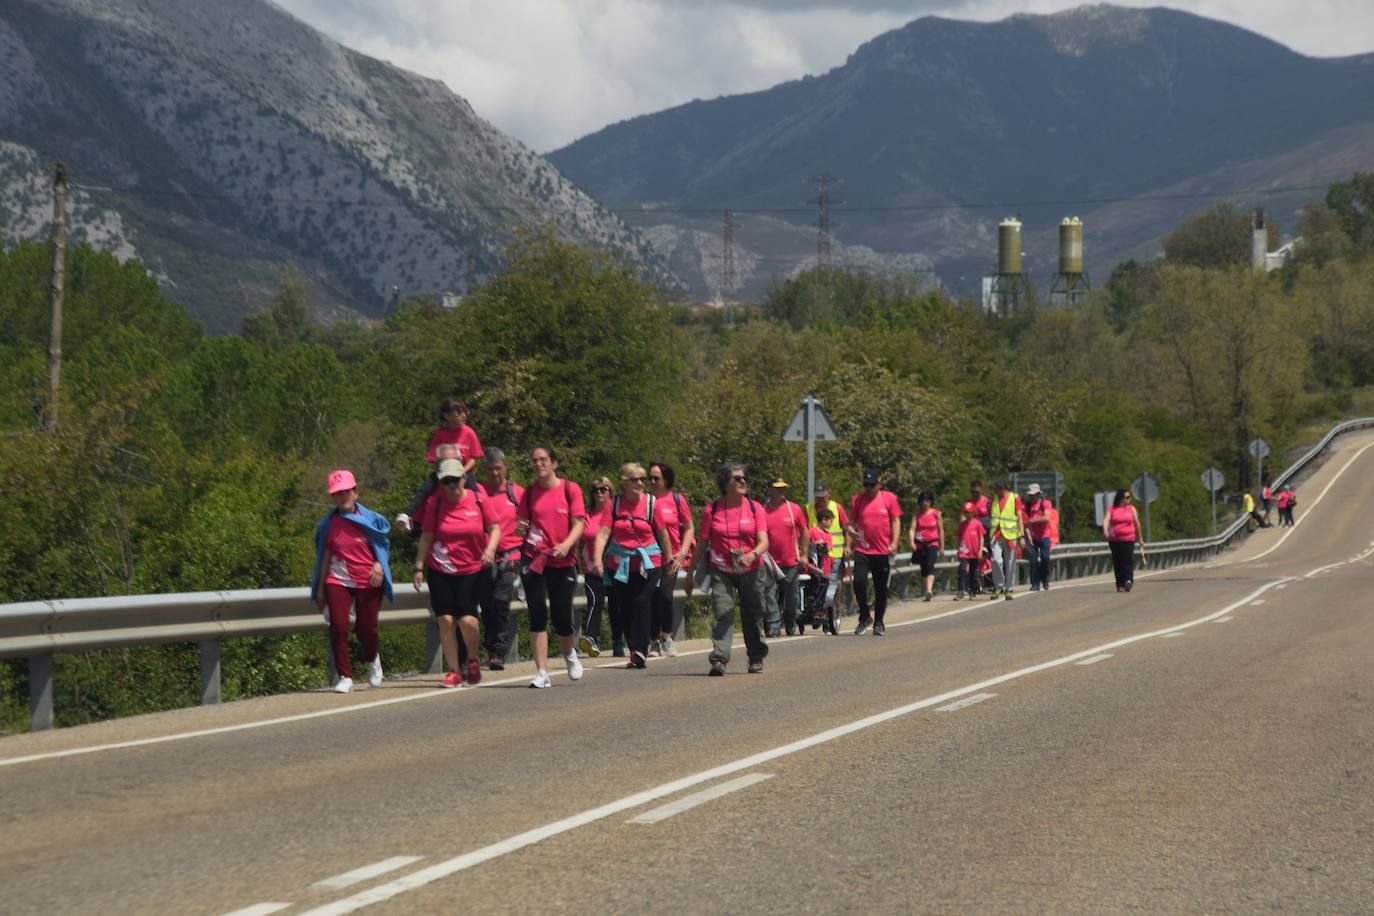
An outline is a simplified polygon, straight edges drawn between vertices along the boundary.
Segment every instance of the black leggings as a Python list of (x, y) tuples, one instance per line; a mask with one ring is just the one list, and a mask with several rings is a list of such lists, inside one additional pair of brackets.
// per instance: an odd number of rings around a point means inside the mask
[(542, 573), (524, 572), (521, 577), (525, 592), (529, 616), (529, 632), (533, 634), (547, 629), (550, 610), (552, 614), (555, 631), (560, 637), (570, 637), (574, 635), (572, 608), (574, 590), (576, 582), (576, 571), (574, 567), (549, 567)]
[(623, 642), (625, 635), (625, 627), (619, 599), (613, 590), (606, 586), (602, 577), (592, 576), (585, 579), (584, 588), (588, 601), (588, 606), (583, 628), (583, 633), (593, 639), (600, 641), (602, 629), (602, 615), (604, 610), (609, 619), (613, 643)]
[(1109, 541), (1116, 583), (1117, 587), (1125, 587), (1133, 583), (1133, 561), (1135, 545), (1134, 541), (1121, 540), (1123, 541)]
[(977, 558), (959, 558), (959, 580), (958, 587), (960, 592), (966, 592), (970, 595), (976, 594), (978, 590), (978, 579), (979, 575), (978, 568), (981, 561)]
[(656, 572), (647, 577), (631, 572), (627, 582), (612, 581), (611, 590), (616, 596), (626, 624), (628, 649), (643, 655), (647, 655), (653, 621), (652, 606), (652, 597), (658, 586), (660, 573)]
[(868, 622), (870, 618), (868, 602), (868, 578), (871, 573), (873, 581), (874, 596), (872, 621), (878, 624), (883, 624), (886, 610), (890, 568), (890, 556), (856, 553), (854, 558), (853, 577), (853, 589), (859, 608), (860, 622)]

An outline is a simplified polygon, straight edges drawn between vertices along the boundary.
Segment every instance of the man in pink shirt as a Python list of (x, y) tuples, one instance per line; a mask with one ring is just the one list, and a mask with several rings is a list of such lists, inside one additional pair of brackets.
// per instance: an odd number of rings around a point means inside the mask
[(779, 477), (772, 482), (768, 499), (764, 506), (769, 545), (768, 552), (782, 572), (783, 578), (776, 583), (765, 583), (766, 637), (773, 638), (781, 636), (784, 624), (789, 637), (798, 632), (797, 619), (800, 606), (799, 580), (802, 560), (807, 556), (809, 532), (806, 516), (802, 508), (787, 499), (787, 482)]
[[(899, 541), (901, 509), (894, 494), (881, 488), (881, 475), (877, 469), (869, 468), (863, 474), (864, 489), (851, 500), (849, 532), (854, 554), (853, 589), (859, 608), (859, 621), (854, 634), (863, 636), (872, 622), (874, 636), (885, 635), (884, 619), (893, 558)], [(870, 575), (873, 581), (874, 597), (871, 616), (868, 601), (868, 579)]]

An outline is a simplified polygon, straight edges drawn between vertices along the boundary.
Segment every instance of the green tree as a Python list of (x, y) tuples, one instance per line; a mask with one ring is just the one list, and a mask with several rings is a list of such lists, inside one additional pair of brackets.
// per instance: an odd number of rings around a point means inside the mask
[(1374, 246), (1374, 173), (1357, 172), (1349, 179), (1331, 184), (1326, 195), (1326, 205), (1335, 214), (1346, 234), (1355, 245), (1367, 249)]
[(310, 314), (309, 301), (301, 274), (294, 264), (288, 262), (283, 269), (281, 287), (267, 307), (245, 317), (242, 326), (242, 337), (269, 349), (282, 349), (309, 342), (316, 338), (318, 329)]
[[(1171, 264), (1209, 269), (1219, 269), (1250, 264), (1252, 231), (1249, 214), (1238, 209), (1234, 204), (1224, 202), (1216, 204), (1186, 220), (1167, 236), (1164, 243), (1165, 257)], [(1267, 221), (1267, 248), (1272, 251), (1278, 243), (1277, 229), (1272, 221)]]

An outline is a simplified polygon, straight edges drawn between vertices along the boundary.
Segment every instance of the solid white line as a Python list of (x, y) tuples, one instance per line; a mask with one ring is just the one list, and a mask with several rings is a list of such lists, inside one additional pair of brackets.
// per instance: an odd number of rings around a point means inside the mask
[(1234, 620), (1234, 616), (1225, 616), (1218, 619), (1212, 622), (1220, 624), (1223, 623), (1230, 622)]
[(689, 795), (668, 804), (650, 810), (627, 821), (627, 823), (654, 824), (707, 802), (772, 778), (774, 774), (753, 773), (715, 786), (709, 789)]
[(1286, 589), (1288, 587), (1286, 583), (1281, 585), (1277, 586), (1277, 589), (1282, 590), (1282, 589)]
[(1089, 658), (1085, 659), (1076, 663), (1077, 665), (1084, 666), (1092, 665), (1105, 660), (1109, 659), (1114, 656), (1110, 653), (1102, 653)]
[(866, 717), (642, 791), (522, 833), (365, 890), (354, 895), (307, 911), (303, 916), (340, 916), (397, 896), (539, 842), (722, 777), (745, 771), (927, 708), (937, 706), (1018, 679), (1075, 662), (1093, 655), (1199, 625), (1231, 612), (1288, 578), (1265, 584), (1238, 601), (1219, 610), (1184, 623), (1123, 638), (1053, 660), (1026, 667)]
[(1250, 606), (1260, 606), (1265, 603), (1265, 599), (1259, 599), (1252, 602), (1251, 601)]
[(422, 860), (422, 856), (395, 856), (315, 883), (310, 886), (310, 890), (336, 890), (345, 888), (379, 876)]
[(1349, 467), (1366, 451), (1374, 447), (1373, 441), (1360, 449), (1342, 466), (1314, 500), (1307, 507), (1303, 513), (1274, 544), (1260, 554), (1242, 561), (1232, 561), (1248, 563), (1261, 559), (1271, 553), (1283, 544), (1311, 513), (1319, 502), (1335, 484)]
[(1163, 633), (1159, 638), (1175, 638), (1184, 636), (1185, 634), (1181, 632), (1170, 632), (1168, 633)]
[(952, 703), (937, 708), (935, 712), (955, 712), (982, 702), (995, 697), (997, 694), (989, 693), (981, 693), (971, 696), (965, 697)]
[(265, 902), (224, 914), (224, 916), (266, 916), (270, 914), (292, 906), (292, 903)]

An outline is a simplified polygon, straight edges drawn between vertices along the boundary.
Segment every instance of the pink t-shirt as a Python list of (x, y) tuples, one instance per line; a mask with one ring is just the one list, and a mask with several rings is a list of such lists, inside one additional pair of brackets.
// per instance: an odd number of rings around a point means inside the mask
[(506, 487), (494, 489), (484, 482), (478, 482), (484, 502), (490, 502), (490, 509), (499, 520), (501, 531), (501, 538), (498, 545), (498, 550), (503, 553), (518, 548), (524, 539), (515, 532), (517, 506), (523, 495), (525, 489), (517, 484), (508, 482)]
[(985, 529), (978, 520), (975, 518), (961, 523), (958, 531), (959, 545), (957, 554), (960, 559), (973, 559), (979, 556), (984, 544)]
[[(648, 497), (631, 499), (620, 497), (612, 500), (609, 510), (602, 520), (603, 525), (609, 523), (611, 529), (610, 540), (630, 549), (648, 547), (657, 543), (655, 530), (663, 530), (657, 506), (660, 501), (656, 499), (652, 521), (647, 515), (649, 509), (645, 502)], [(605, 560), (607, 570), (613, 572), (618, 569), (621, 558), (608, 551)], [(661, 552), (651, 558), (651, 568), (661, 568), (664, 562)], [(636, 557), (631, 560), (630, 573), (639, 572), (640, 560)]]
[(609, 526), (611, 519), (611, 503), (609, 499), (600, 509), (592, 509), (587, 511), (585, 526), (581, 537), (584, 563), (590, 567), (595, 540), (602, 525)]
[(763, 507), (753, 499), (746, 499), (734, 507), (727, 507), (722, 500), (713, 501), (705, 509), (703, 523), (709, 552), (707, 561), (712, 568), (728, 573), (736, 574), (756, 569), (762, 562), (762, 557), (756, 557), (753, 563), (746, 567), (739, 566), (735, 561), (733, 551), (749, 552), (757, 545), (760, 530), (767, 530)]
[(469, 425), (464, 424), (459, 428), (440, 427), (432, 434), (426, 453), (427, 462), (434, 462), (437, 448), (441, 445), (454, 444), (458, 445), (460, 452), (460, 460), (465, 462), (482, 458), (484, 453), (478, 437)]
[(892, 546), (892, 521), (902, 515), (898, 501), (892, 492), (884, 490), (879, 490), (871, 496), (864, 492), (857, 493), (851, 501), (850, 514), (858, 533), (855, 551), (864, 554), (878, 556), (890, 553)]
[[(524, 540), (523, 551), (528, 558), (551, 550), (569, 536), (575, 518), (585, 518), (586, 512), (580, 487), (574, 482), (561, 479), (553, 488), (547, 489), (537, 483), (525, 489), (517, 511), (517, 518), (530, 520), (530, 528)], [(564, 568), (576, 565), (576, 551), (570, 551), (563, 558), (549, 557), (546, 566), (554, 568)]]
[(654, 519), (668, 533), (670, 551), (676, 555), (682, 548), (683, 537), (692, 511), (686, 499), (675, 491), (670, 491), (661, 497), (655, 497)]
[(1137, 531), (1134, 512), (1131, 506), (1121, 506), (1108, 508), (1109, 530), (1109, 541), (1132, 541), (1136, 540)]
[(1025, 503), (1023, 507), (1026, 517), (1026, 526), (1028, 534), (1034, 539), (1050, 538), (1050, 520), (1047, 513), (1053, 503), (1042, 497), (1037, 503)]
[(822, 545), (823, 551), (820, 567), (823, 575), (829, 576), (832, 568), (834, 560), (830, 553), (833, 543), (832, 535), (819, 527), (813, 527), (808, 530), (809, 543)]
[(449, 575), (469, 575), (482, 570), (482, 556), (487, 543), (489, 526), (500, 523), (499, 516), (494, 512), (491, 500), (483, 498), (479, 501), (475, 491), (465, 490), (461, 499), (455, 502), (441, 494), (431, 501), (422, 520), (422, 531), (434, 533), (435, 537), (426, 563), (428, 567)]
[(975, 504), (974, 518), (986, 527), (984, 520), (990, 518), (991, 503), (987, 495), (982, 495), (975, 500), (969, 499)]
[(358, 524), (336, 514), (332, 517), (326, 536), (326, 548), (331, 556), (327, 582), (349, 588), (368, 588), (371, 572), (376, 559), (366, 534)]
[(938, 544), (941, 537), (941, 516), (937, 509), (932, 508), (923, 512), (918, 512), (916, 519), (916, 527), (915, 538), (918, 543), (927, 544)]
[(798, 565), (799, 561), (797, 546), (799, 535), (808, 530), (805, 513), (801, 507), (788, 501), (776, 506), (764, 506), (769, 541), (768, 552), (780, 567), (787, 568)]

